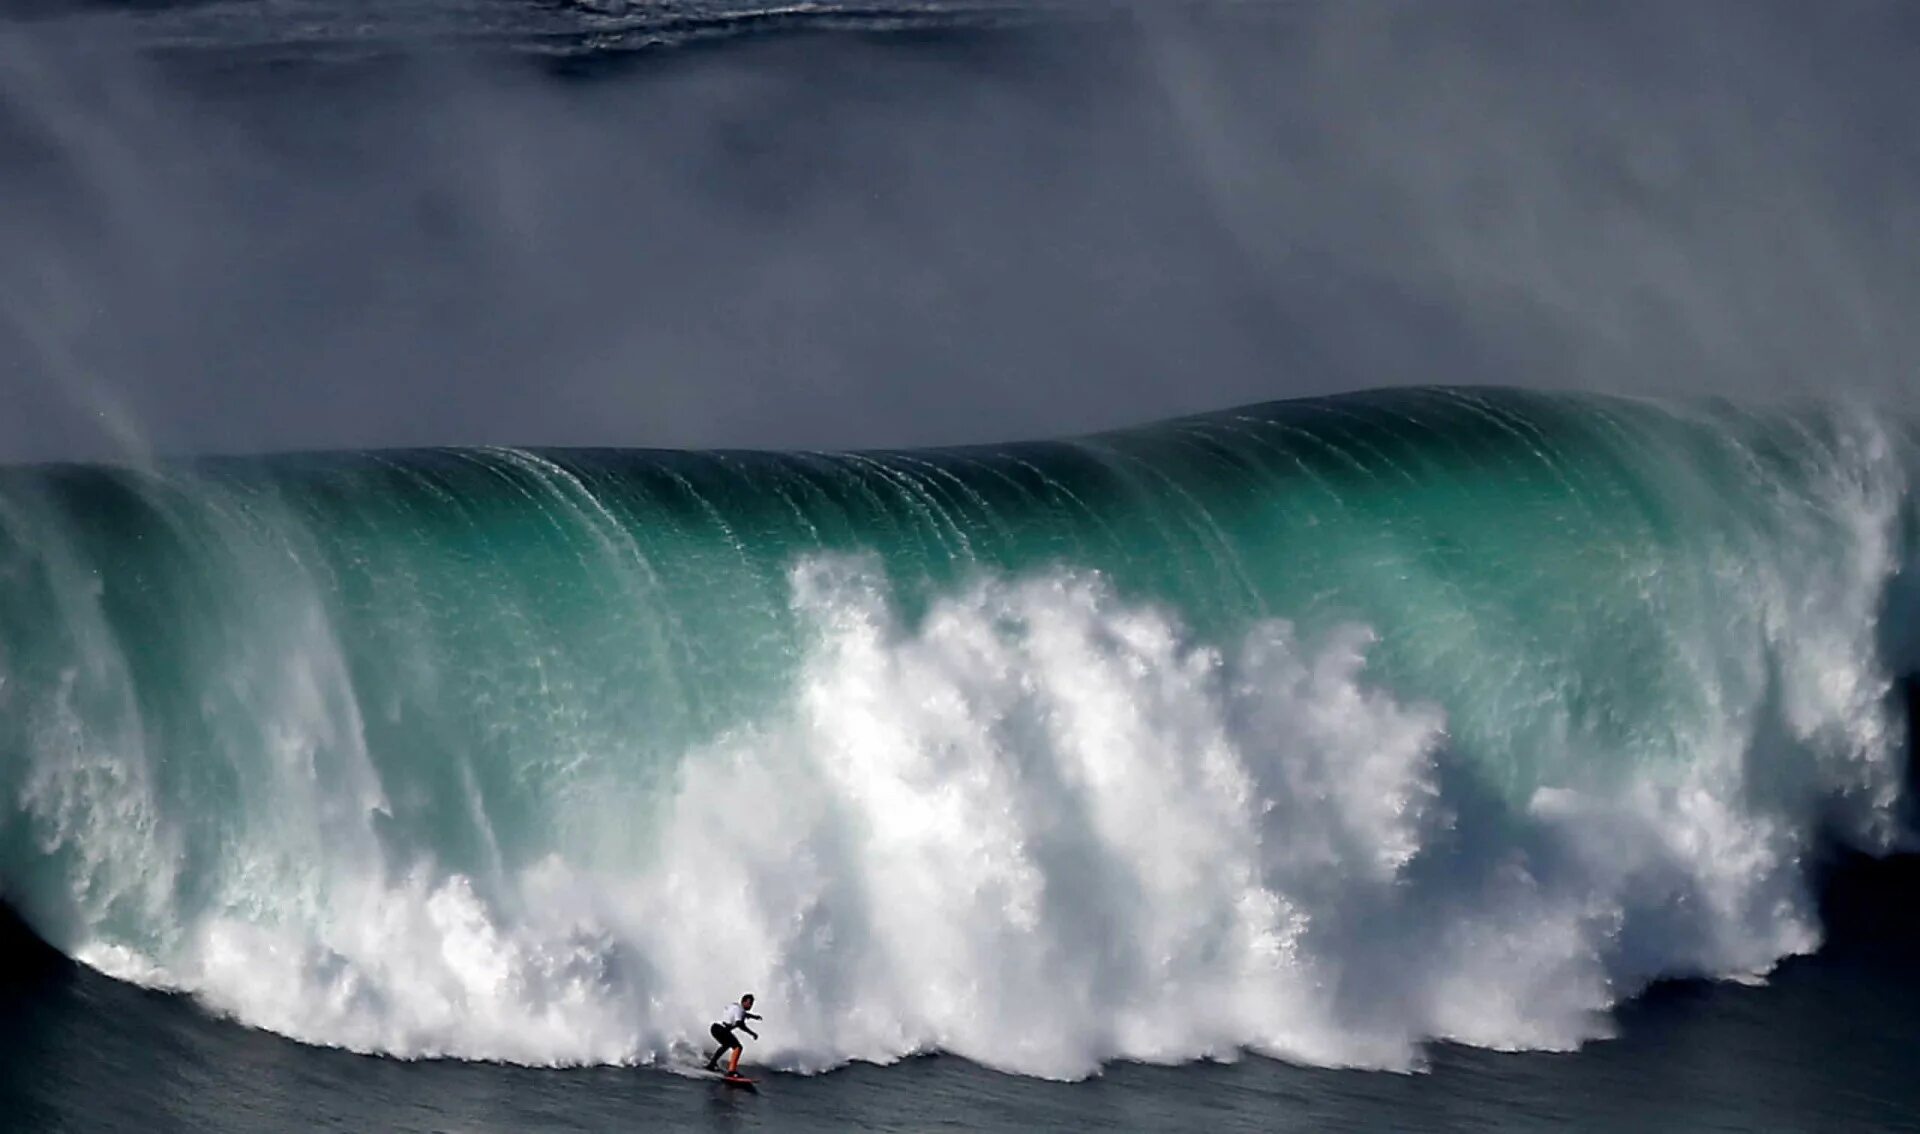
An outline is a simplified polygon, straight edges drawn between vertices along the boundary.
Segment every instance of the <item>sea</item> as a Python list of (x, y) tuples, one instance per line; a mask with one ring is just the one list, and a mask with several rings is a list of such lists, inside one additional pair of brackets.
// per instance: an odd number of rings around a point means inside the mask
[[(33, 0), (0, 15), (0, 341), (12, 411), (0, 434), (0, 1129), (27, 1131), (1920, 1131), (1920, 795), (1911, 742), (1920, 703), (1920, 438), (1911, 407), (1920, 142), (1907, 127), (1920, 27), (1905, 6), (978, 2), (889, 4), (503, 0)], [(757, 997), (743, 1091), (704, 1074), (709, 1024), (745, 992)]]

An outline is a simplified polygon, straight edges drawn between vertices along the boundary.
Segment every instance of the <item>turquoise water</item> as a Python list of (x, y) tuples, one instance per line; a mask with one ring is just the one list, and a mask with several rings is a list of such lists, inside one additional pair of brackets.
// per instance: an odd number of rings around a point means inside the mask
[[(1749, 411), (1516, 391), (1429, 389), (1278, 403), (1075, 440), (929, 451), (828, 454), (437, 450), (10, 469), (0, 483), (8, 789), (14, 797), (0, 882), (36, 931), (72, 956), (298, 1038), (396, 1054), (457, 1054), (538, 1063), (672, 1061), (701, 1034), (700, 1004), (728, 992), (699, 961), (704, 943), (745, 927), (744, 975), (791, 1005), (776, 1064), (801, 1069), (947, 1049), (1026, 1073), (1073, 1077), (1112, 1057), (1179, 1059), (1249, 1047), (1309, 1062), (1405, 1065), (1425, 1039), (1555, 1049), (1607, 1030), (1599, 1012), (1652, 977), (1756, 973), (1818, 941), (1802, 862), (1827, 824), (1864, 847), (1889, 845), (1902, 760), (1888, 697), (1905, 660), (1883, 621), (1904, 564), (1905, 439), (1844, 410)], [(1089, 1020), (1051, 1011), (1090, 998), (1110, 1004)]]

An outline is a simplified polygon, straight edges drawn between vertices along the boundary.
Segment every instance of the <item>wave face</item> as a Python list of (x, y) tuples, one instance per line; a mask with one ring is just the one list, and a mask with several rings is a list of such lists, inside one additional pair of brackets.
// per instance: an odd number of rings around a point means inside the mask
[(135, 469), (51, 465), (0, 471), (0, 887), (40, 935), (72, 957), (298, 1039), (372, 1052), (556, 1064), (664, 1060), (701, 1043), (714, 1012), (750, 987), (769, 1017), (756, 1058), (802, 1071), (939, 1049), (1017, 1072), (1072, 1078), (1115, 1058), (1175, 1061), (1251, 1050), (1312, 1063), (1404, 1068), (1436, 1037), (1499, 1048), (1564, 1048), (1607, 1032), (1607, 1007), (1661, 975), (1751, 976), (1818, 943), (1805, 862), (1824, 831), (1884, 849), (1895, 831), (1905, 737), (1889, 706), (1906, 549), (1907, 439), (1839, 410), (1777, 414), (1499, 391), (1417, 390), (1270, 405), (1069, 442), (875, 454), (445, 451), (222, 459)]

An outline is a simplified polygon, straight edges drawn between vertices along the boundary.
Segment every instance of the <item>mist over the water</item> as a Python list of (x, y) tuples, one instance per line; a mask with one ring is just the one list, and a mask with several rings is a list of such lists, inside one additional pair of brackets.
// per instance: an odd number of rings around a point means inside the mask
[(1914, 21), (1902, 5), (1164, 5), (908, 6), (839, 25), (830, 10), (761, 22), (743, 5), (422, 3), (393, 5), (44, 5), (0, 23), (0, 367), (9, 401), (0, 454), (15, 459), (139, 452), (471, 443), (814, 447), (979, 441), (1060, 434), (1305, 393), (1438, 382), (1761, 396), (1842, 391), (1897, 397), (1915, 373), (1915, 257)]

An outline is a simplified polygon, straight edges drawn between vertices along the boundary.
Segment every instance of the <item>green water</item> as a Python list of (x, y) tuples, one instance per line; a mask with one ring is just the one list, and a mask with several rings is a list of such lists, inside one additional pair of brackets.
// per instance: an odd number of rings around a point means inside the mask
[[(1354, 625), (1369, 637), (1366, 678), (1405, 705), (1434, 705), (1445, 717), (1445, 803), (1477, 824), (1474, 839), (1524, 843), (1546, 790), (1613, 799), (1758, 792), (1757, 821), (1798, 829), (1811, 798), (1859, 798), (1870, 829), (1891, 798), (1887, 685), (1901, 665), (1882, 620), (1903, 560), (1904, 441), (1838, 409), (1775, 414), (1493, 390), (1430, 389), (1271, 404), (1083, 439), (960, 449), (849, 454), (452, 450), (201, 459), (134, 468), (39, 466), (0, 473), (0, 783), (24, 805), (0, 823), (0, 881), (31, 923), (57, 945), (111, 942), (160, 959), (191, 949), (198, 910), (272, 929), (324, 919), (341, 886), (427, 864), (511, 908), (514, 876), (552, 854), (644, 875), (663, 854), (659, 831), (686, 765), (787, 713), (810, 652), (857, 608), (796, 601), (808, 564), (855, 563), (883, 580), (895, 637), (970, 587), (1051, 578), (1066, 603), (1086, 585), (1163, 616), (1193, 645), (1223, 648), (1275, 621), (1309, 645)], [(1737, 770), (1777, 749), (1760, 776)]]

